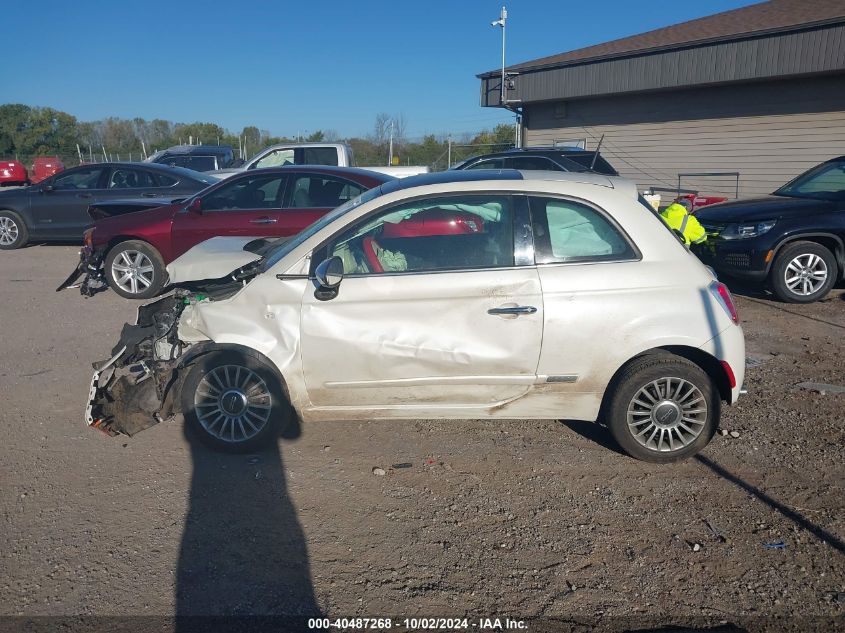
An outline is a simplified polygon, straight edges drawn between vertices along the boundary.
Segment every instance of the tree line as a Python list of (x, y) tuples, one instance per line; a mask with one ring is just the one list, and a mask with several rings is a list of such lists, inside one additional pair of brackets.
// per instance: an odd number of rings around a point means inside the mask
[(179, 123), (158, 119), (108, 117), (99, 121), (84, 122), (65, 112), (49, 107), (35, 107), (22, 104), (0, 104), (0, 157), (28, 162), (35, 156), (60, 156), (67, 167), (84, 160), (139, 160), (157, 150), (180, 144), (230, 144), (245, 160), (268, 145), (286, 142), (348, 142), (353, 149), (358, 165), (387, 164), (391, 135), (393, 139), (393, 154), (402, 165), (427, 165), (435, 169), (445, 169), (452, 163), (475, 154), (503, 149), (514, 145), (514, 125), (501, 124), (492, 129), (451, 138), (445, 134), (431, 134), (412, 140), (406, 136), (407, 122), (403, 115), (393, 116), (383, 113), (377, 114), (372, 133), (359, 137), (343, 138), (333, 129), (319, 130), (294, 138), (274, 136), (254, 126), (246, 126), (238, 134), (210, 122)]

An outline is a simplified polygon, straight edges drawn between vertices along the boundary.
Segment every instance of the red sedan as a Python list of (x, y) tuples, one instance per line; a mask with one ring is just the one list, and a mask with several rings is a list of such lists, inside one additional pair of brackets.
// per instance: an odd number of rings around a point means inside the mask
[(248, 171), (215, 184), (188, 199), (164, 206), (99, 219), (85, 231), (80, 265), (58, 290), (70, 287), (83, 272), (87, 275), (81, 286), (82, 294), (91, 295), (109, 286), (124, 298), (144, 299), (157, 295), (167, 283), (165, 266), (195, 245), (216, 236), (284, 237), (296, 234), (334, 208), (366, 191), (395, 178), (387, 175), (354, 168), (323, 166), (293, 166)]

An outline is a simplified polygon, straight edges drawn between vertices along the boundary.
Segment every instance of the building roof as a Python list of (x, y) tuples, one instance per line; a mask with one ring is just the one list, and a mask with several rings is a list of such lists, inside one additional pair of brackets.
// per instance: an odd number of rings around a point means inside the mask
[[(763, 2), (596, 45), (533, 60), (508, 67), (509, 71), (531, 70), (600, 60), (653, 51), (666, 50), (694, 45), (756, 36), (845, 21), (845, 0), (770, 0)], [(484, 77), (494, 75), (502, 70), (496, 70), (478, 75)]]

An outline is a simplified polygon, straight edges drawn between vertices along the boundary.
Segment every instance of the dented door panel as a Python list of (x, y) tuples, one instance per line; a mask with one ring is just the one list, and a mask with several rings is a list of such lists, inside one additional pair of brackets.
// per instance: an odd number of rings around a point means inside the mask
[[(535, 382), (542, 335), (543, 304), (537, 270), (529, 267), (430, 274), (376, 275), (344, 278), (338, 296), (326, 302), (316, 299), (312, 285), (303, 294), (301, 320), (302, 367), (311, 406), (324, 407), (411, 406), (421, 408), (439, 404), (491, 406), (526, 394)], [(537, 312), (515, 315), (487, 314), (490, 309), (531, 305)]]

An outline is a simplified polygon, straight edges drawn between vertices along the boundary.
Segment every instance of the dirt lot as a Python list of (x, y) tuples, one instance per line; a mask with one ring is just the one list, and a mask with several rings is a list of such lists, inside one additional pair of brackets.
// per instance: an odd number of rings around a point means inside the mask
[(108, 293), (86, 301), (75, 292), (53, 292), (75, 263), (75, 246), (40, 246), (0, 254), (0, 409), (2, 484), (0, 551), (0, 614), (24, 616), (324, 613), (329, 616), (468, 616), (471, 626), (481, 617), (530, 618), (526, 630), (642, 630), (671, 623), (713, 627), (729, 622), (753, 630), (828, 630), (845, 626), (845, 394), (797, 389), (802, 380), (845, 385), (845, 295), (840, 289), (819, 305), (789, 306), (751, 295), (738, 298), (752, 364), (745, 383), (751, 393), (724, 414), (722, 429), (736, 433), (716, 437), (700, 458), (670, 466), (646, 465), (619, 454), (601, 426), (575, 422), (334, 422), (307, 425), (270, 452), (233, 457), (212, 453), (186, 440), (180, 423), (162, 424), (131, 439), (107, 438), (81, 423), (92, 363), (107, 356), (123, 322), (134, 318), (135, 304)]

